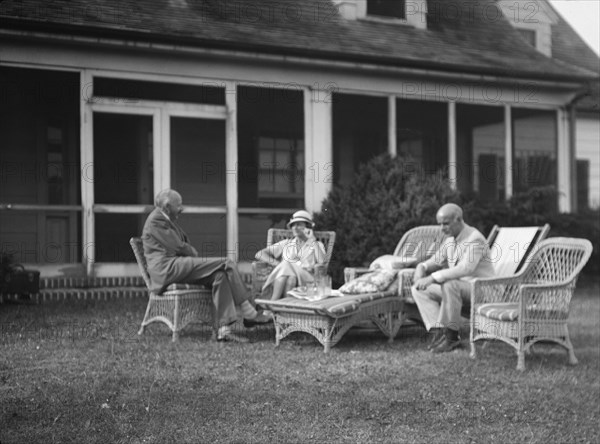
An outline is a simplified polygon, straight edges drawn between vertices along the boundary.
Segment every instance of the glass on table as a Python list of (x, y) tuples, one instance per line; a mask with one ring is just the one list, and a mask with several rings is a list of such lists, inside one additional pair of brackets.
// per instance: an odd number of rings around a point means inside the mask
[(321, 297), (326, 297), (330, 295), (331, 295), (331, 276), (327, 275), (325, 275), (320, 277), (319, 281), (317, 282), (318, 290), (318, 296)]
[(306, 288), (306, 297), (309, 298), (313, 298), (318, 295), (318, 290), (317, 286), (315, 282), (308, 282)]

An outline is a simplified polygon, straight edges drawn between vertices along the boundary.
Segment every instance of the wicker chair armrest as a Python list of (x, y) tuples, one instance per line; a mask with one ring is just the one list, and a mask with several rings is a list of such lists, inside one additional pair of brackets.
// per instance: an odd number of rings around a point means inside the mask
[(413, 284), (413, 280), (415, 269), (410, 268), (408, 269), (402, 269), (398, 271), (398, 292), (400, 297), (405, 300), (408, 299), (412, 299), (411, 292), (411, 288)]
[(181, 289), (165, 291), (161, 294), (157, 294), (156, 296), (161, 297), (185, 296), (188, 295), (202, 295), (208, 289), (204, 288), (200, 288), (196, 289)]
[(261, 261), (253, 261), (252, 264), (252, 271), (253, 277), (255, 276), (259, 276), (265, 274), (267, 275), (274, 269), (274, 265)]
[(370, 271), (368, 267), (345, 267), (344, 270), (344, 275), (345, 283), (346, 283)]
[(519, 300), (519, 288), (521, 284), (521, 280), (514, 276), (509, 277), (495, 278), (476, 278), (471, 281), (471, 306), (484, 303), (515, 302)]
[(523, 285), (519, 288), (520, 314), (524, 319), (542, 319), (546, 320), (555, 319), (565, 319), (568, 317), (570, 301), (575, 287), (574, 282), (565, 282), (556, 284), (527, 284)]

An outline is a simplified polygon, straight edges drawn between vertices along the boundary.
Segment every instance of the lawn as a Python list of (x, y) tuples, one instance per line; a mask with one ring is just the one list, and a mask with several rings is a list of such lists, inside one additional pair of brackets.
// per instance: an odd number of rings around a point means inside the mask
[(172, 343), (167, 328), (153, 323), (140, 338), (136, 333), (145, 308), (145, 300), (52, 302), (38, 305), (0, 305), (0, 443), (88, 443), (325, 442), (468, 442), (527, 443), (599, 442), (600, 396), (600, 307), (599, 284), (580, 284), (571, 306), (570, 331), (580, 365), (568, 366), (566, 353), (558, 347), (540, 345), (526, 359), (527, 371), (516, 372), (516, 354), (501, 342), (479, 346), (478, 361), (468, 359), (468, 342), (462, 350), (438, 356), (424, 351), (427, 338), (420, 327), (403, 327), (393, 344), (376, 331), (352, 330), (328, 355), (311, 336), (295, 333), (274, 348), (273, 329), (255, 329), (251, 345), (225, 344), (212, 342), (210, 330), (199, 323), (187, 328), (178, 343)]

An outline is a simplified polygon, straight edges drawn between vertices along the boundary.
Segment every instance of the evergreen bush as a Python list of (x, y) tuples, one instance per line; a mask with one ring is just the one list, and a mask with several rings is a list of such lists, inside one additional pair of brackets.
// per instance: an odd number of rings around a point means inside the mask
[(559, 214), (556, 205), (558, 194), (554, 187), (533, 188), (524, 193), (517, 194), (509, 201), (485, 201), (474, 195), (461, 195), (452, 189), (442, 174), (425, 175), (416, 173), (409, 166), (415, 165), (411, 160), (398, 157), (392, 159), (389, 155), (381, 155), (362, 165), (351, 184), (341, 187), (334, 187), (322, 204), (322, 211), (313, 215), (319, 230), (334, 230), (337, 234), (330, 270), (334, 281), (339, 286), (343, 281), (343, 268), (347, 266), (366, 266), (380, 255), (392, 253), (401, 237), (407, 230), (420, 225), (436, 224), (435, 214), (441, 205), (453, 201), (462, 206), (467, 224), (477, 227), (486, 237), (494, 225), (505, 226), (540, 226), (549, 222), (551, 229), (549, 235), (587, 238), (594, 244), (594, 253), (583, 272), (592, 275), (600, 273), (600, 210), (588, 210), (573, 214)]
[(600, 271), (600, 209), (591, 210), (587, 209), (574, 213), (559, 213), (557, 207), (558, 193), (555, 187), (549, 186), (545, 187), (535, 187), (525, 192), (516, 194), (507, 202), (495, 202), (483, 201), (477, 197), (467, 200), (463, 199), (463, 207), (466, 221), (487, 235), (495, 223), (501, 226), (540, 226), (546, 223), (550, 224), (550, 231), (547, 237), (575, 237), (588, 239), (592, 242), (594, 249), (591, 257), (584, 269), (584, 273), (588, 275), (598, 275)]
[(338, 284), (343, 281), (343, 268), (347, 266), (365, 266), (382, 254), (391, 254), (402, 236), (407, 230), (419, 225), (435, 224), (435, 214), (440, 206), (448, 202), (458, 202), (460, 196), (450, 186), (447, 180), (440, 175), (419, 175), (406, 166), (415, 164), (400, 157), (392, 158), (388, 155), (381, 155), (362, 165), (351, 184), (343, 187), (334, 187), (322, 204), (322, 211), (313, 216), (320, 230), (333, 230), (337, 233), (335, 246), (330, 268), (334, 281)]

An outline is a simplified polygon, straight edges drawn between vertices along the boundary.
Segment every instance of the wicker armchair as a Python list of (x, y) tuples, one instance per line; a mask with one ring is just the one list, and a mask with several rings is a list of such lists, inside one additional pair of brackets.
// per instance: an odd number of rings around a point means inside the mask
[[(252, 284), (251, 291), (254, 298), (259, 297), (263, 286), (274, 267), (271, 265), (261, 261), (254, 261), (252, 264)], [(323, 274), (327, 272), (328, 265), (331, 259), (336, 235), (335, 231), (314, 231), (314, 235), (317, 240), (323, 243), (326, 253), (325, 263), (319, 266), (320, 270)], [(270, 246), (285, 239), (289, 239), (293, 238), (292, 231), (287, 229), (280, 229), (270, 228), (267, 233), (267, 246)]]
[(471, 358), (475, 359), (476, 355), (475, 341), (486, 339), (499, 339), (517, 350), (517, 369), (523, 371), (525, 367), (525, 352), (537, 341), (549, 341), (557, 343), (567, 350), (570, 364), (578, 364), (569, 336), (567, 324), (570, 303), (576, 284), (577, 277), (592, 253), (592, 243), (585, 239), (567, 238), (550, 238), (539, 243), (530, 259), (523, 270), (511, 277), (474, 280), (472, 291), (471, 316)]
[(142, 240), (138, 237), (130, 238), (130, 243), (136, 258), (140, 272), (149, 290), (149, 300), (141, 327), (137, 334), (143, 334), (145, 327), (152, 322), (164, 322), (172, 331), (172, 342), (178, 341), (179, 332), (190, 323), (199, 320), (212, 324), (214, 332), (216, 329), (214, 307), (211, 290), (203, 286), (188, 284), (171, 284), (161, 295), (152, 291), (150, 277), (147, 270), (147, 265), (143, 250)]
[[(414, 265), (427, 259), (433, 254), (445, 238), (445, 236), (441, 231), (439, 225), (429, 225), (416, 227), (407, 231), (402, 237), (398, 243), (393, 253), (394, 256), (414, 259)], [(346, 267), (344, 270), (344, 280), (347, 282), (370, 270), (366, 267)]]
[[(493, 265), (497, 276), (509, 276), (519, 271), (523, 266), (537, 244), (546, 237), (550, 229), (550, 225), (546, 224), (538, 227), (501, 227), (494, 225), (487, 239), (487, 243), (492, 249), (494, 260)], [(413, 283), (414, 269), (407, 269), (399, 271), (399, 289), (401, 297), (405, 300), (405, 316), (409, 319), (420, 321), (420, 314), (412, 299), (411, 290)], [(469, 316), (470, 309), (467, 303), (463, 308), (463, 316)]]

